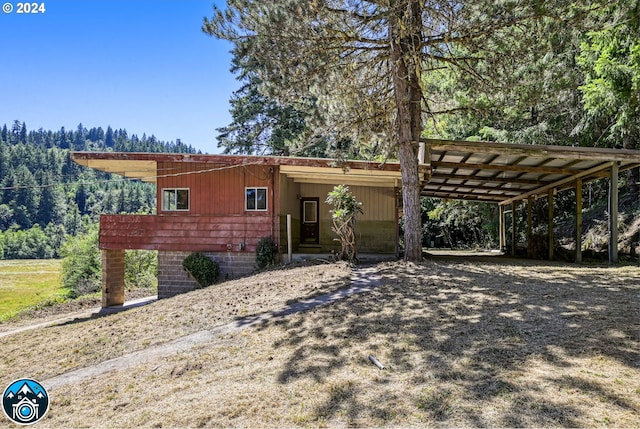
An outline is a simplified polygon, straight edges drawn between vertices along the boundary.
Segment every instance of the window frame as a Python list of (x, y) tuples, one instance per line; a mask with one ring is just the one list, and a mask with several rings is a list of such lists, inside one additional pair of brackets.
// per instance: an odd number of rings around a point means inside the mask
[[(269, 192), (269, 187), (245, 187), (244, 198), (244, 211), (249, 212), (267, 212), (269, 208), (268, 202)], [(254, 203), (256, 208), (248, 208), (248, 190), (255, 190), (255, 198)], [(264, 204), (265, 208), (257, 208), (258, 204), (258, 190), (264, 190), (265, 192)]]
[[(161, 193), (161, 204), (163, 212), (186, 212), (190, 211), (190, 205), (191, 201), (190, 194), (190, 188), (162, 188)], [(174, 203), (176, 208), (174, 209), (169, 208), (165, 207), (165, 191), (173, 191), (174, 193), (173, 203)], [(178, 208), (178, 191), (187, 191), (187, 208)]]
[[(314, 224), (318, 223), (318, 200), (304, 200), (303, 203), (303, 216), (302, 222), (309, 224)], [(308, 212), (313, 215), (313, 220), (307, 220), (306, 216), (307, 216)], [(312, 210), (307, 210), (307, 204), (312, 205)]]

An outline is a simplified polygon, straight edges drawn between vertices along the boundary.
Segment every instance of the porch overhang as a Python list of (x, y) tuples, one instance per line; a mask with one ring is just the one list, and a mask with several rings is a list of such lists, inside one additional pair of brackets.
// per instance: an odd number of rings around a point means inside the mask
[[(158, 162), (167, 162), (197, 163), (201, 166), (189, 174), (204, 173), (218, 169), (236, 166), (258, 165), (269, 166), (279, 166), (281, 173), (299, 183), (340, 184), (385, 187), (401, 187), (401, 171), (399, 162), (384, 162), (291, 157), (187, 154), (152, 153), (90, 152), (72, 152), (71, 157), (77, 164), (105, 172), (118, 174), (125, 177), (153, 183), (160, 177), (168, 177), (176, 174), (158, 170)], [(425, 184), (430, 172), (430, 167), (425, 164), (419, 164), (419, 179)]]
[(327, 167), (313, 167), (289, 165), (280, 165), (280, 172), (297, 183), (330, 184), (341, 184), (359, 186), (390, 187), (388, 188), (401, 187), (401, 175), (400, 171), (382, 171), (355, 169), (346, 169)]

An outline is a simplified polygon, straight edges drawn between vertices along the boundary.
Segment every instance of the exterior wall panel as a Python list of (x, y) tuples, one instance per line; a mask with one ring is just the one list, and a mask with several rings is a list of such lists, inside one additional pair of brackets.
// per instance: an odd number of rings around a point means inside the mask
[[(175, 162), (158, 162), (158, 175), (168, 177), (158, 177), (157, 182), (157, 201), (161, 203), (161, 195), (162, 189), (173, 188), (190, 188), (190, 211), (184, 214), (219, 215), (244, 214), (245, 188), (250, 187), (265, 187), (269, 188), (268, 212), (272, 214), (274, 207), (274, 201), (278, 185), (277, 166), (241, 165), (229, 167), (224, 167), (214, 164)], [(163, 212), (160, 205), (157, 212), (161, 214), (170, 212)]]
[(270, 235), (273, 229), (272, 215), (265, 214), (261, 215), (233, 216), (184, 216), (176, 215), (172, 216), (134, 215), (102, 215), (100, 221), (100, 249), (137, 249), (160, 250), (205, 251), (218, 252), (222, 251), (245, 252), (255, 252), (257, 244), (260, 238), (266, 235)]

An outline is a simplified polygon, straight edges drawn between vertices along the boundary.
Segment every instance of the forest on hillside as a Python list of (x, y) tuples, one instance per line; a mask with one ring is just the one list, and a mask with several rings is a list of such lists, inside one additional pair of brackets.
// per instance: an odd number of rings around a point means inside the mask
[(83, 167), (74, 163), (69, 156), (70, 151), (178, 152), (183, 153), (195, 153), (195, 149), (180, 142), (162, 142), (154, 136), (129, 135), (125, 129), (86, 128), (81, 124), (74, 130), (28, 130), (26, 123), (16, 120), (8, 126), (4, 124), (0, 130), (0, 259), (45, 258), (59, 257), (63, 244), (70, 238), (94, 229), (100, 213), (150, 213), (154, 211), (156, 202), (155, 187), (151, 184), (133, 180)]

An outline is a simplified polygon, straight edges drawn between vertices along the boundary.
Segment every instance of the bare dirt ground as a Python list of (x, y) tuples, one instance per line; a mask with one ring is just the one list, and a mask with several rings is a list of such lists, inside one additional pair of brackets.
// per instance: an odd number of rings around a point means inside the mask
[[(183, 352), (51, 390), (52, 406), (43, 424), (50, 427), (177, 427), (474, 426), (637, 427), (640, 420), (640, 267), (592, 267), (466, 256), (459, 258), (434, 258), (420, 265), (395, 262), (376, 265), (382, 283), (376, 289), (318, 308), (236, 332), (224, 334)], [(352, 271), (345, 265), (323, 265), (264, 273), (103, 318), (87, 320), (5, 338), (0, 345), (0, 381), (26, 376), (42, 379), (232, 321), (236, 318), (281, 308), (285, 303), (341, 288), (347, 285)], [(388, 368), (382, 371), (368, 361), (372, 354)]]

